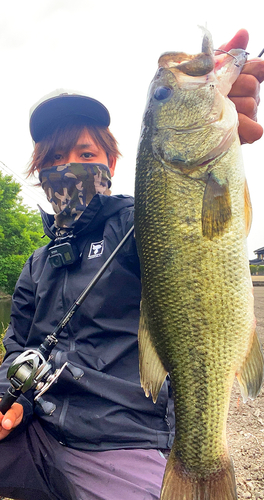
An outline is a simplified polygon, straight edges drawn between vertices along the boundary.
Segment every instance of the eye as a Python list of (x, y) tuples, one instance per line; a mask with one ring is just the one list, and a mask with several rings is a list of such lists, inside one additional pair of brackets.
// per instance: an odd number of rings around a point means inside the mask
[(161, 101), (159, 100), (164, 100), (168, 98), (171, 94), (172, 93), (172, 89), (168, 87), (159, 87), (155, 90), (154, 97), (155, 99)]
[(54, 154), (54, 159), (56, 160), (60, 160), (62, 157), (62, 155), (60, 154)]
[(84, 157), (86, 159), (92, 158), (93, 156), (93, 154), (89, 152), (84, 152), (86, 153), (82, 153), (82, 157)]

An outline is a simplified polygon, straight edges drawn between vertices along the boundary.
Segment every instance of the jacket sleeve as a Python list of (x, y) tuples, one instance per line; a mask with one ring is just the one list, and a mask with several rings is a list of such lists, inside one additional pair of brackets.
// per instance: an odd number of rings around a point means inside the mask
[[(3, 363), (0, 368), (0, 398), (4, 394), (10, 385), (7, 375), (8, 368), (18, 355), (23, 352), (27, 341), (27, 337), (32, 323), (35, 309), (33, 288), (30, 271), (31, 267), (31, 258), (29, 258), (24, 267), (16, 285), (12, 300), (10, 323), (3, 341), (6, 351)], [(24, 406), (24, 415), (22, 423), (18, 426), (20, 429), (27, 424), (33, 413), (32, 394), (30, 390), (24, 395), (20, 395), (17, 401)], [(11, 432), (12, 436), (18, 428)]]

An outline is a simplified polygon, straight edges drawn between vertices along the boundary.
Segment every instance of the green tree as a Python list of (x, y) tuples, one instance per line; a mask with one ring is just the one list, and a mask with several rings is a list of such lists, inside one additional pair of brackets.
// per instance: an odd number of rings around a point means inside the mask
[(43, 233), (43, 229), (40, 214), (34, 210), (30, 210), (27, 206), (22, 203), (22, 199), (19, 195), (21, 187), (11, 176), (5, 176), (0, 171), (0, 289), (7, 293), (13, 293), (14, 287), (25, 262), (35, 249), (46, 244), (47, 238), (42, 239)]
[(250, 270), (252, 275), (264, 275), (264, 266), (262, 265), (250, 265)]

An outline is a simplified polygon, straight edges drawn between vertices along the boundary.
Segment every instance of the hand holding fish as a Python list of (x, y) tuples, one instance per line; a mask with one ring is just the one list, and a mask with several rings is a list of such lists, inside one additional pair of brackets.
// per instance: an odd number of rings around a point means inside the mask
[[(263, 134), (263, 129), (261, 125), (257, 123), (257, 110), (260, 100), (259, 95), (260, 89), (260, 85), (264, 80), (264, 60), (257, 58), (247, 61), (241, 73), (233, 85), (229, 94), (229, 98), (234, 102), (238, 113), (239, 121), (239, 130), (238, 128), (241, 143), (252, 143), (260, 139)], [(240, 29), (230, 42), (220, 47), (222, 49), (228, 51), (233, 48), (241, 48), (246, 49), (249, 37), (247, 30)]]

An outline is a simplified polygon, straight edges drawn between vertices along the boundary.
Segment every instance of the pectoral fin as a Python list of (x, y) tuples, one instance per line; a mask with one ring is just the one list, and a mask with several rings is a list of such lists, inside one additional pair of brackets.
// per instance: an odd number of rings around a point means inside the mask
[(250, 231), (252, 220), (252, 208), (249, 191), (247, 181), (245, 181), (244, 197), (245, 203), (245, 216), (246, 232), (247, 237)]
[(163, 384), (167, 374), (167, 372), (164, 368), (159, 358), (155, 348), (151, 340), (148, 327), (147, 317), (144, 298), (141, 302), (140, 320), (138, 336), (139, 348), (139, 364), (141, 384), (148, 398), (151, 392), (154, 403), (156, 402), (159, 392)]
[(241, 392), (243, 397), (243, 401), (246, 402), (248, 398), (252, 399), (256, 398), (260, 391), (263, 380), (264, 372), (264, 361), (259, 340), (255, 331), (254, 331), (251, 348), (247, 357), (240, 371), (237, 375), (237, 379), (239, 383)]
[(210, 173), (207, 181), (203, 199), (202, 216), (202, 232), (203, 236), (211, 240), (215, 237), (223, 234), (232, 216), (230, 195), (228, 183), (220, 183), (213, 173)]

